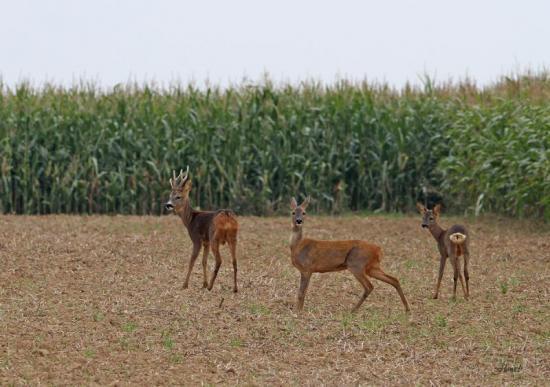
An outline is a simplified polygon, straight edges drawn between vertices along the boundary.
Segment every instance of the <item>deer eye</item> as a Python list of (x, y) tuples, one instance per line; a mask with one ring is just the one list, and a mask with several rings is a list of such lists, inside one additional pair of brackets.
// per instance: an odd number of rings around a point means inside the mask
[(301, 213), (305, 216), (306, 214), (306, 212)]
[(175, 199), (177, 200), (181, 199), (181, 196), (176, 196)]
[(295, 215), (295, 212), (293, 210), (292, 215)]

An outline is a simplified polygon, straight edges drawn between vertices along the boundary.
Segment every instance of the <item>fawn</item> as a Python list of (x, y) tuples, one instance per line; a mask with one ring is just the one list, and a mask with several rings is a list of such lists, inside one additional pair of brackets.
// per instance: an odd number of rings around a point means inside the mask
[(302, 311), (306, 291), (312, 274), (339, 271), (347, 269), (354, 275), (364, 288), (364, 292), (357, 304), (353, 307), (352, 312), (356, 312), (374, 288), (368, 277), (372, 277), (392, 285), (398, 292), (407, 312), (409, 312), (409, 306), (401, 287), (398, 279), (385, 273), (380, 266), (382, 251), (379, 246), (359, 240), (345, 240), (339, 241), (317, 240), (302, 237), (302, 228), (310, 198), (308, 197), (299, 207), (294, 197), (291, 201), (292, 219), (292, 231), (290, 241), (291, 258), (292, 264), (301, 272), (301, 278), (297, 301), (297, 309)]
[[(423, 215), (421, 227), (428, 228), (437, 243), (440, 254), (440, 264), (438, 278), (433, 298), (437, 300), (447, 258), (449, 257), (454, 271), (454, 278), (453, 298), (456, 299), (457, 280), (459, 277), (464, 294), (466, 300), (469, 296), (469, 275), (468, 271), (469, 255), (469, 235), (467, 229), (461, 225), (453, 225), (448, 230), (444, 230), (438, 223), (441, 208), (440, 204), (435, 205), (432, 211), (420, 203), (417, 203), (418, 211)], [(462, 254), (464, 257), (464, 275), (466, 286), (464, 286), (464, 280), (459, 270), (459, 264), (458, 259)]]
[[(233, 211), (224, 209), (215, 211), (197, 211), (190, 206), (189, 194), (192, 184), (189, 175), (189, 166), (184, 176), (182, 170), (177, 177), (173, 171), (173, 179), (170, 179), (171, 191), (170, 197), (165, 206), (167, 210), (179, 215), (184, 225), (187, 229), (193, 245), (193, 250), (190, 258), (188, 271), (183, 286), (185, 290), (188, 286), (190, 277), (195, 261), (199, 254), (202, 244), (203, 250), (202, 264), (203, 272), (203, 287), (211, 290), (222, 262), (219, 246), (227, 243), (231, 254), (234, 272), (234, 284), (233, 291), (237, 293), (237, 262), (236, 255), (237, 235), (239, 226)], [(210, 247), (216, 260), (214, 271), (208, 285), (207, 280), (207, 261)]]

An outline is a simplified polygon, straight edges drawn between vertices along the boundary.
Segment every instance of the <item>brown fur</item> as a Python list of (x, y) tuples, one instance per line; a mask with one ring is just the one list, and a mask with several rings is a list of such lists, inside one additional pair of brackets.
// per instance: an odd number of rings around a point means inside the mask
[[(234, 292), (238, 292), (237, 283), (237, 262), (236, 255), (237, 237), (239, 226), (234, 212), (230, 210), (206, 211), (199, 211), (192, 209), (189, 199), (189, 194), (192, 184), (188, 174), (184, 176), (180, 173), (179, 178), (174, 177), (174, 181), (171, 180), (172, 189), (169, 201), (166, 203), (166, 207), (172, 210), (181, 218), (193, 244), (193, 250), (190, 258), (188, 271), (182, 288), (187, 288), (193, 267), (202, 247), (203, 251), (202, 265), (203, 269), (203, 287), (211, 290), (222, 262), (219, 246), (227, 243), (231, 254), (234, 272)], [(209, 283), (207, 281), (207, 261), (210, 248), (216, 260), (215, 268)]]
[[(467, 229), (461, 225), (453, 225), (448, 230), (444, 230), (438, 223), (441, 208), (439, 204), (435, 206), (433, 210), (429, 210), (420, 203), (417, 203), (417, 208), (423, 217), (422, 226), (428, 228), (437, 243), (440, 254), (440, 264), (438, 278), (433, 296), (437, 300), (447, 258), (449, 258), (453, 266), (454, 278), (453, 298), (456, 298), (457, 279), (460, 279), (465, 299), (469, 299), (469, 274), (468, 267), (470, 254), (469, 253), (469, 244), (470, 238)], [(464, 278), (460, 272), (459, 267), (459, 257), (464, 256)]]
[(379, 246), (360, 240), (353, 240), (331, 241), (302, 238), (302, 227), (306, 208), (309, 202), (309, 197), (299, 207), (294, 197), (291, 202), (292, 216), (292, 232), (290, 240), (291, 259), (292, 263), (301, 273), (301, 279), (297, 303), (297, 309), (302, 310), (307, 289), (312, 274), (348, 270), (354, 275), (364, 288), (363, 295), (351, 311), (356, 312), (374, 288), (368, 277), (376, 278), (393, 286), (399, 294), (407, 312), (410, 310), (398, 279), (387, 274), (382, 269), (380, 263), (383, 252)]

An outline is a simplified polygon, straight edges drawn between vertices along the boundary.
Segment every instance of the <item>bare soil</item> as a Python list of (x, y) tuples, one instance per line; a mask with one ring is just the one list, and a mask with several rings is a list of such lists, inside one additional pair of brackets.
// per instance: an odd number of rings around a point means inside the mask
[(478, 219), (442, 219), (443, 226), (458, 222), (468, 225), (471, 235), (471, 300), (465, 301), (459, 288), (457, 300), (452, 301), (452, 269), (447, 266), (439, 300), (431, 299), (438, 266), (437, 248), (430, 234), (420, 227), (420, 217), (345, 216), (336, 218), (311, 216), (306, 220), (305, 235), (325, 239), (364, 239), (384, 247), (384, 270), (400, 279), (413, 313), (406, 315), (395, 289), (374, 279), (375, 288), (356, 316), (348, 313), (362, 292), (361, 286), (348, 271), (314, 275), (306, 299), (304, 312), (300, 315), (293, 309), (300, 276), (289, 261), (290, 218), (241, 217), (238, 252), (240, 293), (232, 294), (232, 270), (226, 246), (222, 248), (224, 263), (212, 292), (203, 289), (199, 257), (188, 290), (181, 289), (192, 245), (178, 217), (0, 216), (0, 385), (44, 385), (273, 384), (313, 385), (474, 384), (547, 384), (550, 379), (550, 232), (528, 222), (494, 218)]

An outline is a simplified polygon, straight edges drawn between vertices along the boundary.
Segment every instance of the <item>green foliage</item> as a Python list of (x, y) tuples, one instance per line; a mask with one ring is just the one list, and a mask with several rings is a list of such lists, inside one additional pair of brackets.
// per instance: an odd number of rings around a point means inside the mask
[(88, 349), (84, 350), (84, 356), (87, 358), (91, 358), (95, 357), (95, 351), (91, 349)]
[(476, 214), (481, 211), (500, 212), (519, 217), (530, 216), (550, 219), (550, 107), (546, 106), (535, 106), (523, 101), (503, 101), (496, 106), (477, 106), (462, 110), (451, 127), (444, 134), (445, 141), (449, 144), (450, 154), (439, 162), (443, 192), (456, 199), (458, 205)]
[(251, 314), (258, 316), (262, 316), (269, 315), (270, 311), (265, 305), (261, 304), (254, 303), (249, 305), (249, 310)]
[(447, 319), (442, 315), (441, 314), (437, 314), (435, 317), (435, 321), (437, 326), (442, 328), (447, 327), (448, 323), (447, 324)]
[(174, 341), (171, 336), (169, 332), (163, 332), (162, 335), (162, 341), (163, 347), (167, 350), (171, 350), (174, 346)]
[(230, 341), (230, 346), (233, 348), (238, 348), (243, 347), (243, 341), (239, 338), (232, 338)]
[(137, 325), (133, 322), (127, 322), (122, 326), (122, 330), (127, 333), (132, 333), (137, 327)]
[(507, 282), (505, 281), (503, 281), (499, 284), (502, 295), (503, 294), (507, 294), (509, 287)]
[(28, 213), (93, 213), (160, 214), (169, 190), (168, 180), (172, 170), (190, 166), (193, 182), (192, 201), (195, 206), (205, 208), (231, 207), (239, 213), (269, 214), (286, 208), (290, 195), (312, 195), (316, 211), (360, 210), (393, 212), (412, 209), (422, 184), (440, 189), (456, 211), (490, 211), (519, 216), (533, 216), (550, 219), (550, 128), (549, 81), (542, 76), (537, 79), (507, 79), (490, 90), (480, 90), (467, 83), (454, 86), (434, 84), (427, 79), (424, 89), (392, 90), (386, 86), (342, 81), (331, 86), (311, 82), (295, 86), (273, 86), (269, 81), (253, 86), (243, 85), (225, 89), (175, 86), (163, 89), (147, 86), (117, 86), (108, 92), (87, 84), (67, 89), (47, 85), (40, 89), (21, 83), (13, 90), (0, 86), (0, 212)]
[(93, 317), (93, 321), (98, 322), (102, 321), (104, 318), (105, 317), (103, 313), (99, 311), (98, 311), (94, 313)]

